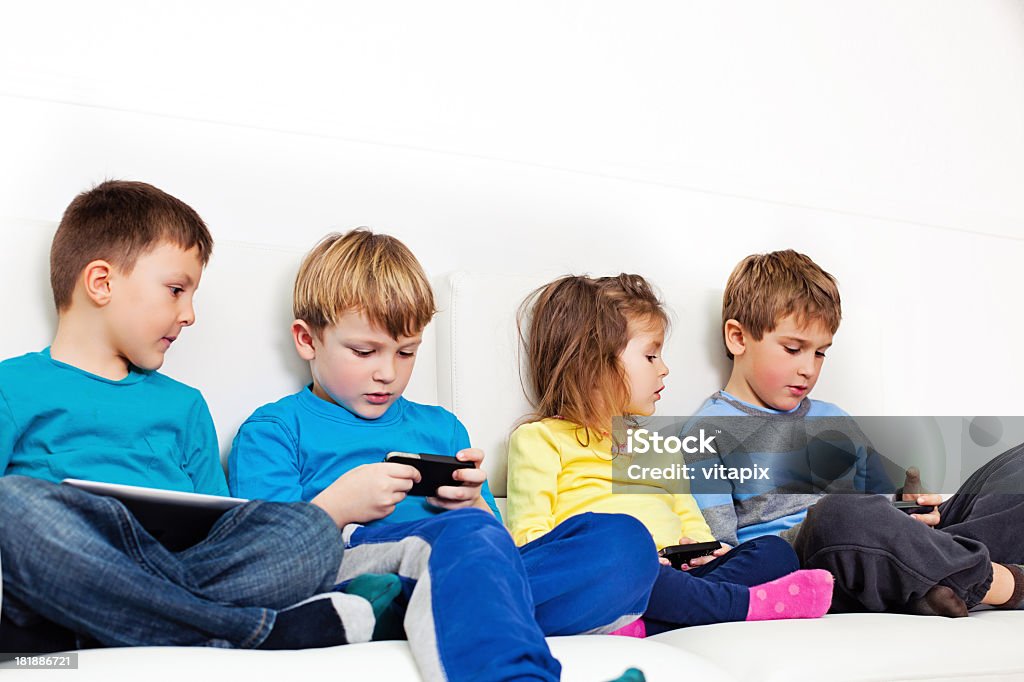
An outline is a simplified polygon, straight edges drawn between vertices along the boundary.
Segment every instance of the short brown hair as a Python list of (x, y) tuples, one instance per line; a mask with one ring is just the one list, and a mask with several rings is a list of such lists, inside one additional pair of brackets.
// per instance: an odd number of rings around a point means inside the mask
[[(747, 256), (735, 267), (728, 280), (723, 297), (722, 320), (723, 327), (728, 320), (735, 318), (756, 341), (762, 339), (764, 334), (772, 331), (780, 320), (794, 313), (800, 322), (819, 321), (834, 335), (841, 321), (841, 301), (835, 278), (805, 255), (792, 250), (785, 250)], [(733, 356), (726, 346), (726, 352), (730, 360)]]
[(125, 273), (131, 272), (140, 256), (164, 242), (170, 242), (186, 250), (197, 246), (201, 262), (205, 266), (212, 252), (213, 240), (204, 222), (194, 210), (183, 202), (151, 185), (141, 182), (110, 180), (78, 195), (67, 207), (53, 239), (50, 255), (50, 278), (54, 301), (59, 312), (70, 306), (77, 279), (88, 263), (101, 258)]
[(667, 330), (669, 320), (658, 297), (649, 283), (641, 275), (621, 274), (614, 277), (565, 276), (532, 292), (520, 307), (517, 318), (520, 340), (525, 350), (529, 392), (536, 419), (558, 416), (583, 427), (583, 438), (576, 434), (581, 444), (588, 445), (592, 434), (599, 440), (602, 434), (611, 430), (611, 419), (629, 404), (630, 391), (624, 369), (618, 357), (628, 343), (631, 324), (659, 326)]
[(426, 275), (417, 259), (401, 241), (388, 235), (374, 233), (366, 228), (359, 228), (344, 234), (333, 233), (326, 236), (306, 255), (297, 274), (293, 296), (293, 313), (295, 318), (305, 321), (317, 336), (326, 328), (335, 324), (348, 311), (359, 311), (366, 315), (370, 323), (388, 332), (394, 338), (418, 334), (429, 323), (436, 311), (432, 290)]

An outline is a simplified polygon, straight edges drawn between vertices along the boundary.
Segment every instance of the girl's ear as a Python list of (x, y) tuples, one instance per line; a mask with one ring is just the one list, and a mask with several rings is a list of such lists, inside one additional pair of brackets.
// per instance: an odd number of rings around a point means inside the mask
[(734, 319), (728, 319), (724, 325), (724, 337), (726, 346), (735, 358), (744, 354), (748, 338), (744, 328), (741, 323)]
[(297, 352), (302, 359), (306, 361), (310, 361), (314, 359), (316, 355), (316, 349), (314, 343), (315, 336), (310, 327), (306, 322), (300, 319), (293, 320), (291, 329), (295, 345)]

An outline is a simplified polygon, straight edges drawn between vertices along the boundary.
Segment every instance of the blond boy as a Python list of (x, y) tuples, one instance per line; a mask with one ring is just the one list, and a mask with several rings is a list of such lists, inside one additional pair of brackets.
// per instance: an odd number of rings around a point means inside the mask
[[(415, 403), (402, 396), (413, 371), (424, 328), (436, 310), (427, 277), (411, 252), (397, 239), (362, 229), (326, 237), (306, 257), (295, 280), (292, 334), (298, 354), (310, 364), (311, 382), (304, 390), (258, 409), (238, 430), (229, 460), (229, 482), (235, 495), (285, 501), (329, 498), (340, 513), (334, 521), (345, 526), (346, 551), (340, 581), (365, 572), (398, 573), (406, 584), (404, 629), (422, 675), (429, 680), (523, 679), (556, 680), (561, 672), (543, 636), (612, 631), (637, 618), (646, 604), (657, 567), (650, 539), (639, 523), (625, 516), (589, 514), (561, 525), (542, 539), (518, 549), (501, 523), (482, 468), (483, 452), (471, 447), (467, 431), (455, 416), (441, 407)], [(454, 456), (476, 466), (454, 473), (461, 485), (441, 486), (433, 498), (407, 495), (420, 474), (412, 467), (383, 460), (392, 451)]]

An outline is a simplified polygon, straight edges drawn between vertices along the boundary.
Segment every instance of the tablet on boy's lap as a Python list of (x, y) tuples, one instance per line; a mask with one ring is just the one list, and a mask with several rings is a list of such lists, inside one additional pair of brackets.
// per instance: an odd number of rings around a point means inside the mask
[(61, 482), (93, 494), (111, 497), (120, 501), (152, 536), (172, 551), (180, 551), (198, 543), (205, 538), (216, 521), (227, 511), (247, 501), (246, 499), (166, 490), (119, 484), (96, 482), (77, 479), (65, 479)]

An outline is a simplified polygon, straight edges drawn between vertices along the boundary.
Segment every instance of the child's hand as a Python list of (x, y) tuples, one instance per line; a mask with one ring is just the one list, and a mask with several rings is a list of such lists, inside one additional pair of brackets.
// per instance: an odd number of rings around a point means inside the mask
[(404, 499), (408, 490), (421, 478), (419, 471), (412, 466), (388, 462), (360, 465), (344, 474), (311, 501), (325, 510), (340, 528), (349, 523), (365, 523), (386, 517), (394, 511), (396, 505)]
[(941, 495), (937, 494), (916, 494), (904, 493), (902, 497), (903, 501), (911, 501), (921, 506), (927, 506), (934, 507), (932, 511), (926, 514), (911, 514), (910, 516), (929, 526), (934, 527), (938, 525), (941, 519), (941, 516), (937, 506), (943, 501)]
[[(712, 555), (694, 558), (682, 566), (680, 570), (686, 570), (704, 565), (725, 554), (733, 548), (726, 543), (719, 543), (723, 546), (713, 552)], [(687, 537), (680, 537), (678, 544), (693, 544), (697, 541)]]
[(458, 469), (453, 474), (453, 478), (464, 483), (460, 486), (439, 486), (437, 496), (427, 498), (428, 502), (435, 506), (450, 510), (469, 507), (488, 508), (480, 496), (482, 484), (487, 480), (486, 472), (479, 467), (485, 457), (483, 451), (477, 448), (468, 448), (460, 451), (455, 455), (459, 461), (474, 462), (475, 468), (471, 469)]

